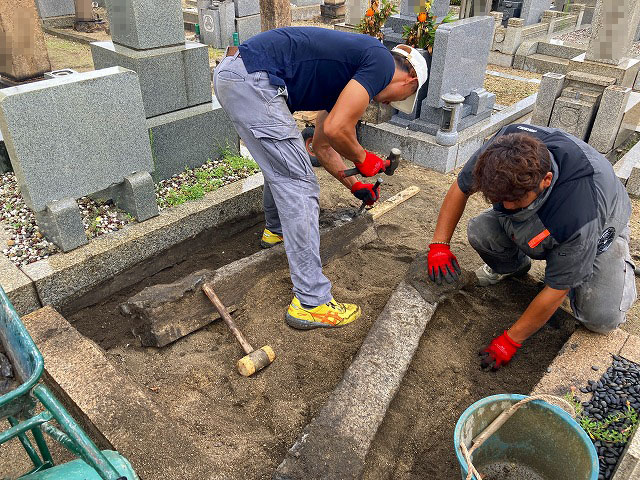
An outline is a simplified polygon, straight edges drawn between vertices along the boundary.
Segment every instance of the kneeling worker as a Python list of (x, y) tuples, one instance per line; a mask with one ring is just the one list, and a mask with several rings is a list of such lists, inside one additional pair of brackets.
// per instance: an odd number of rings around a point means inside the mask
[(214, 86), (217, 97), (264, 175), (264, 207), (266, 222), (263, 244), (268, 246), (284, 241), (295, 295), (284, 318), (290, 326), (302, 329), (343, 326), (359, 318), (360, 308), (356, 305), (337, 302), (332, 298), (330, 281), (323, 275), (319, 249), (319, 187), (301, 136), (291, 112), (298, 110), (319, 111), (313, 142), (314, 153), (324, 168), (335, 177), (359, 199), (372, 206), (379, 197), (379, 189), (352, 176), (343, 179), (342, 171), (347, 168), (341, 156), (353, 162), (362, 176), (370, 177), (386, 170), (385, 161), (364, 149), (357, 141), (355, 127), (371, 100), (390, 104), (404, 112), (412, 112), (418, 88), (425, 83), (428, 74), (425, 60), (415, 49), (401, 45), (390, 51), (373, 37), (313, 27), (289, 27), (267, 31), (253, 37), (238, 47), (229, 47), (226, 56), (214, 71)]
[(506, 127), (471, 157), (449, 190), (442, 205), (428, 256), (428, 268), (431, 279), (440, 283), (444, 280), (451, 282), (461, 273), (457, 261), (449, 247), (450, 239), (472, 193), (481, 192), (494, 207), (469, 221), (467, 232), (469, 243), (486, 263), (475, 272), (481, 286), (493, 285), (508, 277), (527, 274), (533, 259), (546, 260), (545, 286), (511, 327), (492, 341), (482, 354), (482, 366), (496, 369), (509, 362), (523, 342), (545, 324), (568, 295), (575, 317), (589, 330), (604, 334), (618, 327), (636, 298), (634, 270), (629, 251), (629, 222), (631, 207), (628, 195), (606, 158), (586, 143), (558, 129), (518, 124)]

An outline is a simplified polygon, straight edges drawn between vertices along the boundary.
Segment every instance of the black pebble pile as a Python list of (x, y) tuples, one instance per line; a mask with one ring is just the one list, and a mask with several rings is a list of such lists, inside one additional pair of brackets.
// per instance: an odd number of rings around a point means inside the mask
[[(627, 411), (627, 401), (635, 411), (640, 411), (640, 365), (614, 354), (612, 364), (598, 381), (589, 380), (588, 386), (579, 390), (584, 393), (593, 393), (592, 399), (588, 402), (583, 402), (584, 411), (583, 415), (601, 421), (612, 415)], [(593, 440), (594, 444), (598, 452), (600, 467), (600, 472), (598, 480), (609, 480), (612, 476), (616, 465), (627, 443), (611, 443), (598, 440)], [(610, 424), (611, 429), (620, 430), (626, 427), (621, 421)]]

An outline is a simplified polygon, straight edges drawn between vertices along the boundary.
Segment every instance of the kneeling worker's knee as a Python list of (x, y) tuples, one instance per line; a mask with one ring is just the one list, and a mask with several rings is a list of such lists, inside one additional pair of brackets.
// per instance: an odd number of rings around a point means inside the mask
[(619, 327), (625, 320), (625, 312), (597, 311), (592, 312), (588, 312), (580, 316), (578, 319), (584, 326), (584, 327), (593, 332), (603, 334), (609, 333)]

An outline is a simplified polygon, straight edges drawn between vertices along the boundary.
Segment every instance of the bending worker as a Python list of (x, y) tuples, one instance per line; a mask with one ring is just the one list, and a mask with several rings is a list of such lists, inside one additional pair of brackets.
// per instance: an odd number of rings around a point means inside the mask
[(496, 369), (509, 362), (523, 342), (546, 323), (568, 294), (574, 315), (587, 329), (604, 334), (618, 327), (636, 298), (634, 270), (629, 251), (629, 222), (631, 207), (628, 195), (606, 158), (586, 143), (558, 129), (518, 124), (505, 127), (496, 136), (473, 155), (449, 190), (442, 205), (428, 256), (428, 268), (431, 279), (440, 283), (444, 280), (451, 282), (461, 273), (457, 261), (448, 244), (471, 193), (481, 192), (494, 206), (470, 221), (467, 230), (469, 243), (486, 263), (475, 272), (480, 286), (493, 285), (508, 277), (527, 274), (533, 259), (546, 260), (545, 286), (511, 327), (493, 341), (482, 353), (482, 366)]
[(319, 187), (301, 136), (291, 112), (298, 110), (319, 111), (313, 140), (314, 152), (322, 166), (335, 177), (359, 199), (372, 206), (379, 197), (379, 191), (372, 184), (359, 182), (355, 177), (342, 178), (341, 172), (347, 168), (341, 156), (353, 162), (362, 176), (371, 177), (385, 170), (385, 161), (364, 149), (357, 141), (355, 127), (371, 100), (388, 103), (405, 112), (412, 112), (416, 99), (416, 91), (427, 79), (426, 61), (415, 49), (401, 45), (390, 51), (373, 37), (319, 28), (304, 27), (267, 30), (237, 47), (228, 47), (226, 56), (214, 71), (214, 87), (216, 95), (264, 175), (264, 207), (266, 222), (263, 242), (273, 244), (284, 241), (295, 295), (286, 314), (286, 322), (294, 328), (338, 327), (348, 324), (361, 316), (358, 305), (337, 302), (332, 298), (330, 281), (323, 275), (319, 249)]

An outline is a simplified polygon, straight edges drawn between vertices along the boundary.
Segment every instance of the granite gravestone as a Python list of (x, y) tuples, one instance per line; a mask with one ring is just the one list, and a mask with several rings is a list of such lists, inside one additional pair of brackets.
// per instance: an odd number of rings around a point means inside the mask
[[(45, 235), (66, 252), (87, 242), (75, 199), (126, 183), (125, 192), (116, 201), (141, 221), (158, 214), (152, 180), (149, 172), (153, 170), (153, 162), (146, 128), (139, 82), (135, 72), (118, 67), (77, 74), (0, 90), (0, 126), (25, 203), (34, 211), (38, 224)], [(132, 203), (126, 195), (127, 191), (132, 192), (137, 200)]]
[(134, 49), (139, 50), (183, 44), (185, 39), (181, 2), (177, 0), (163, 1), (161, 5), (155, 0), (107, 0), (107, 6), (110, 23), (111, 34), (113, 42)]
[(551, 0), (522, 0), (522, 8), (520, 16), (524, 21), (525, 26), (534, 24), (539, 23), (543, 12), (550, 9), (551, 5)]
[[(402, 115), (395, 115), (390, 123), (435, 135), (440, 125), (443, 104), (442, 95), (450, 93), (457, 93), (465, 98), (460, 114), (459, 131), (490, 116), (495, 102), (495, 95), (483, 89), (484, 80), (493, 33), (494, 21), (492, 17), (483, 16), (468, 18), (439, 26), (436, 33), (426, 94), (421, 106), (419, 119), (412, 120)], [(473, 38), (474, 42), (469, 42), (468, 38)]]
[[(426, 3), (422, 0), (402, 0), (400, 6), (400, 10), (399, 14), (392, 15), (385, 23), (383, 29), (385, 46), (392, 48), (398, 44), (404, 42), (402, 35), (404, 26), (413, 24), (417, 21), (417, 16)], [(443, 18), (447, 15), (450, 9), (449, 0), (433, 0), (431, 4), (430, 13), (436, 17), (436, 22), (441, 22)]]
[[(75, 15), (75, 9), (74, 0), (35, 0), (39, 15), (41, 19), (47, 19), (53, 17), (58, 17), (62, 16)], [(12, 3), (7, 1), (7, 5)]]
[[(154, 180), (161, 180), (183, 171), (185, 166), (198, 167), (208, 160), (220, 157), (221, 148), (229, 147), (233, 150), (238, 151), (238, 139), (228, 118), (217, 103), (213, 103), (208, 47), (199, 43), (185, 42), (182, 18), (175, 18), (167, 13), (164, 22), (170, 22), (169, 31), (181, 31), (179, 46), (175, 44), (178, 39), (177, 35), (160, 34), (154, 37), (146, 34), (158, 28), (153, 23), (154, 17), (135, 16), (132, 31), (144, 33), (144, 42), (157, 46), (141, 50), (108, 42), (95, 42), (91, 46), (94, 63), (97, 68), (119, 65), (123, 65), (138, 72), (155, 165)], [(220, 7), (224, 7), (225, 21), (230, 24), (229, 35), (225, 45), (230, 45), (234, 26), (235, 9), (232, 1), (213, 2), (207, 1), (208, 7), (215, 3)], [(150, 0), (126, 0), (134, 11), (147, 8)], [(163, 0), (163, 6), (170, 12), (180, 8), (181, 0)], [(207, 21), (201, 27), (201, 33), (206, 35), (208, 26)], [(183, 142), (190, 147), (179, 149), (175, 147)], [(208, 140), (202, 141), (202, 132), (208, 132)], [(205, 0), (200, 1), (198, 8), (204, 5)]]
[(40, 76), (49, 71), (51, 67), (44, 39), (43, 32), (33, 0), (16, 0), (12, 2), (0, 1), (0, 75), (7, 77), (15, 81), (19, 81)]

